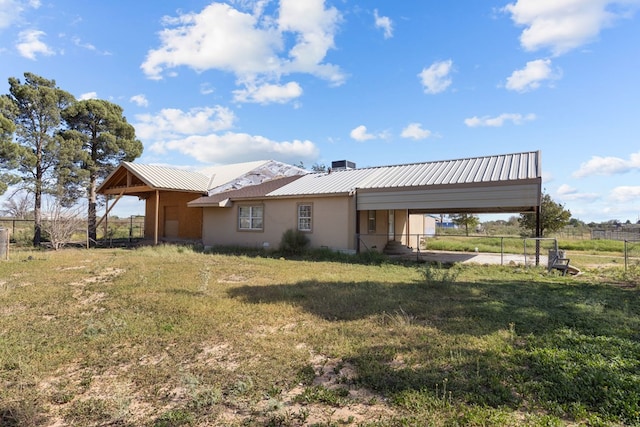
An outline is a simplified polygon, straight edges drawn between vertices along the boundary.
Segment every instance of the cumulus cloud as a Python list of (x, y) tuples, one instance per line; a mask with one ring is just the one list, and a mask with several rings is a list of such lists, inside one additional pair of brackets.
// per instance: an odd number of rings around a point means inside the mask
[(175, 150), (192, 157), (203, 163), (234, 163), (255, 160), (272, 159), (292, 163), (303, 161), (312, 161), (318, 158), (319, 151), (313, 142), (307, 140), (281, 141), (274, 141), (262, 136), (242, 133), (227, 132), (223, 134), (193, 135), (187, 137), (154, 144), (150, 150), (157, 152), (164, 152), (168, 150)]
[(390, 18), (385, 16), (379, 16), (377, 8), (374, 11), (375, 27), (383, 30), (384, 38), (387, 39), (393, 37), (393, 24)]
[(427, 68), (424, 68), (418, 75), (424, 88), (424, 92), (428, 94), (436, 94), (444, 91), (451, 85), (452, 81), (450, 77), (452, 70), (453, 64), (452, 60), (448, 60), (444, 61), (437, 61)]
[(554, 71), (551, 66), (551, 60), (547, 59), (537, 59), (539, 60), (529, 61), (523, 69), (514, 71), (511, 76), (507, 78), (505, 87), (509, 90), (520, 92), (526, 92), (539, 88), (542, 82), (556, 80), (560, 78), (561, 74), (559, 70)]
[[(161, 47), (149, 51), (141, 68), (150, 79), (162, 79), (167, 72), (181, 66), (189, 67), (199, 72), (216, 69), (233, 73), (237, 78), (238, 84), (246, 86), (247, 94), (258, 81), (279, 86), (279, 77), (293, 73), (307, 73), (329, 81), (333, 85), (343, 84), (345, 77), (340, 68), (324, 61), (328, 51), (334, 47), (334, 37), (342, 17), (334, 7), (326, 7), (323, 0), (280, 0), (277, 16), (266, 14), (264, 5), (252, 4), (251, 11), (245, 12), (224, 3), (212, 3), (198, 13), (190, 13), (164, 19), (164, 28), (160, 33)], [(275, 102), (282, 102), (282, 91), (275, 91)], [(247, 102), (256, 102), (252, 96), (246, 96)], [(265, 97), (259, 102), (266, 103), (270, 99)], [(237, 1), (238, 6), (250, 6)]]
[(89, 92), (81, 94), (78, 98), (79, 100), (83, 100), (98, 99), (98, 97), (97, 92), (93, 91), (94, 92)]
[(520, 125), (528, 121), (532, 121), (536, 119), (535, 114), (529, 114), (525, 115), (514, 113), (504, 113), (498, 116), (494, 117), (485, 116), (481, 117), (476, 116), (463, 120), (468, 127), (502, 127), (506, 122), (510, 122), (516, 125)]
[(401, 137), (408, 138), (416, 140), (420, 140), (425, 139), (430, 137), (432, 133), (431, 131), (426, 129), (422, 129), (422, 125), (419, 123), (411, 123), (401, 131)]
[(21, 56), (33, 60), (35, 60), (38, 54), (49, 56), (56, 54), (46, 43), (41, 40), (46, 34), (45, 32), (33, 29), (31, 30), (26, 30), (19, 33), (16, 47)]
[(244, 89), (234, 91), (234, 100), (237, 102), (244, 102), (264, 104), (273, 103), (286, 103), (301, 96), (303, 91), (301, 86), (296, 82), (290, 82), (284, 85), (272, 84), (265, 84), (261, 86), (249, 85)]
[(616, 202), (620, 202), (624, 203), (631, 202), (640, 202), (640, 186), (621, 186), (614, 188), (610, 194), (610, 199)]
[(640, 152), (630, 154), (629, 160), (611, 156), (607, 157), (593, 156), (589, 161), (582, 163), (579, 169), (572, 174), (574, 177), (579, 178), (596, 175), (609, 175), (622, 174), (634, 170), (640, 170)]
[(179, 109), (164, 109), (156, 114), (140, 114), (135, 116), (137, 123), (135, 123), (136, 132), (137, 136), (144, 140), (155, 140), (172, 139), (181, 136), (203, 134), (231, 129), (232, 128), (236, 118), (234, 113), (226, 107), (218, 106), (213, 107), (194, 108), (186, 112)]
[(131, 102), (141, 107), (147, 107), (149, 104), (149, 102), (145, 95), (141, 94), (138, 94), (133, 96), (128, 100)]
[(218, 164), (242, 162), (253, 160), (273, 159), (293, 163), (301, 161), (313, 162), (318, 158), (319, 151), (314, 143), (306, 140), (274, 141), (262, 136), (231, 132), (235, 119), (235, 114), (224, 106), (197, 108), (186, 111), (175, 109), (164, 109), (156, 114), (142, 114), (135, 116), (136, 133), (139, 138), (149, 144), (149, 150), (155, 153), (164, 154), (170, 151), (175, 151), (192, 157), (200, 162)]
[(350, 133), (351, 138), (357, 141), (363, 142), (369, 140), (374, 139), (377, 137), (375, 135), (368, 133), (366, 126), (362, 125), (360, 125), (353, 129)]
[(518, 0), (502, 8), (505, 12), (509, 13), (514, 23), (525, 28), (521, 34), (520, 41), (523, 48), (529, 51), (536, 51), (540, 49), (550, 49), (555, 56), (560, 55), (593, 41), (603, 29), (613, 24), (616, 20), (629, 15), (638, 5), (637, 0), (559, 0), (551, 1), (529, 0)]

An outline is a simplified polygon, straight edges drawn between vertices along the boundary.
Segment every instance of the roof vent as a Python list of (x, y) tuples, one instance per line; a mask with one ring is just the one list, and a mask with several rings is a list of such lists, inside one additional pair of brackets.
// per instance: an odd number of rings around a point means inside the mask
[(331, 169), (335, 171), (339, 170), (343, 170), (356, 169), (356, 164), (353, 162), (345, 160), (341, 160), (337, 161), (332, 161)]

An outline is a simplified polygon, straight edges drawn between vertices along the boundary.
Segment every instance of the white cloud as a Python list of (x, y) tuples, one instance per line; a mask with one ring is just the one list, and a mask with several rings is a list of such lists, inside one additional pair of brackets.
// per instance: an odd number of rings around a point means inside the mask
[(139, 94), (131, 97), (129, 101), (141, 107), (147, 107), (149, 104), (149, 102), (145, 95), (141, 94)]
[(594, 201), (600, 198), (600, 195), (596, 193), (582, 193), (567, 184), (563, 184), (557, 189), (556, 193), (562, 201)]
[[(211, 69), (217, 69), (235, 74), (239, 85), (245, 85), (246, 91), (251, 92), (251, 87), (267, 83), (278, 85), (281, 76), (293, 73), (307, 73), (324, 79), (335, 85), (343, 83), (345, 77), (339, 67), (324, 62), (327, 52), (334, 47), (334, 38), (341, 16), (335, 7), (325, 7), (324, 0), (280, 0), (277, 16), (264, 15), (264, 5), (254, 4), (252, 13), (243, 12), (227, 4), (213, 2), (198, 13), (183, 14), (173, 18), (164, 18), (165, 29), (160, 32), (161, 47), (149, 51), (141, 67), (149, 78), (160, 79), (171, 70), (181, 66), (187, 66), (199, 72)], [(255, 102), (251, 96), (246, 96), (247, 101)]]
[(302, 141), (298, 140), (281, 142), (270, 140), (262, 136), (228, 132), (223, 134), (193, 135), (187, 137), (154, 144), (150, 150), (161, 153), (167, 150), (174, 150), (190, 156), (204, 163), (214, 163), (218, 164), (242, 162), (254, 160), (273, 159), (293, 163), (301, 161), (312, 161), (318, 158), (319, 152), (314, 143), (308, 140)]
[(426, 129), (422, 129), (422, 125), (419, 123), (411, 123), (402, 130), (401, 137), (405, 138), (409, 138), (417, 140), (420, 140), (428, 138), (431, 136), (432, 132)]
[(93, 91), (95, 92), (89, 92), (81, 94), (78, 99), (81, 100), (87, 100), (94, 99), (98, 99), (98, 97), (97, 92)]
[(208, 83), (204, 83), (200, 85), (200, 93), (204, 95), (208, 95), (214, 93), (215, 91), (215, 89)]
[(573, 194), (577, 192), (578, 191), (574, 188), (566, 184), (563, 184), (558, 188), (557, 193), (559, 195), (564, 195)]
[(531, 51), (547, 48), (555, 55), (560, 55), (595, 40), (602, 29), (612, 25), (616, 19), (626, 16), (638, 6), (638, 0), (518, 0), (503, 7), (517, 25), (526, 27), (519, 38), (524, 49)]
[(510, 122), (516, 125), (520, 125), (527, 121), (532, 121), (536, 119), (535, 114), (529, 114), (525, 115), (513, 113), (504, 113), (498, 116), (494, 117), (485, 116), (480, 118), (476, 116), (463, 120), (468, 127), (502, 127), (506, 122)]
[(353, 139), (361, 142), (373, 139), (377, 138), (374, 134), (367, 133), (367, 129), (365, 125), (360, 125), (353, 129), (350, 133), (351, 138)]
[(177, 109), (163, 109), (157, 115), (147, 114), (142, 114), (134, 116), (138, 122), (134, 124), (137, 136), (143, 140), (148, 140), (157, 141), (177, 138), (189, 135), (195, 135), (231, 129), (236, 118), (233, 112), (226, 107), (218, 106), (213, 107), (193, 108), (187, 112)]
[(616, 202), (640, 202), (640, 186), (620, 186), (615, 188), (614, 188), (610, 194), (610, 199)]
[(595, 175), (609, 175), (622, 174), (634, 170), (640, 170), (640, 152), (631, 154), (628, 160), (617, 157), (607, 157), (593, 156), (589, 161), (582, 163), (579, 169), (571, 175), (575, 176), (573, 177), (580, 178)]
[(429, 67), (422, 70), (418, 75), (424, 88), (424, 92), (430, 94), (436, 94), (444, 91), (451, 85), (452, 81), (449, 74), (451, 73), (453, 64), (452, 60), (443, 61), (435, 62)]
[(137, 123), (134, 123), (137, 136), (147, 144), (151, 152), (163, 154), (169, 151), (175, 151), (192, 157), (200, 162), (219, 164), (242, 162), (253, 160), (273, 159), (293, 163), (301, 161), (312, 162), (318, 158), (319, 151), (312, 141), (274, 141), (262, 136), (243, 133), (236, 133), (229, 130), (233, 127), (235, 116), (231, 110), (221, 106), (202, 108), (196, 108), (186, 111), (175, 109), (163, 109), (157, 114), (142, 114), (135, 117)]
[(41, 54), (46, 56), (50, 56), (56, 53), (50, 48), (40, 39), (46, 35), (45, 32), (38, 30), (26, 30), (19, 33), (18, 38), (19, 40), (16, 46), (19, 53), (24, 57), (35, 61), (37, 54)]
[(374, 11), (375, 27), (383, 30), (384, 38), (387, 39), (393, 37), (393, 24), (390, 18), (385, 16), (379, 16), (377, 8)]
[(244, 89), (233, 91), (234, 95), (234, 100), (238, 102), (247, 102), (263, 104), (275, 103), (279, 103), (283, 104), (301, 96), (303, 91), (300, 85), (296, 82), (290, 82), (284, 85), (266, 84), (259, 86), (249, 85)]
[(19, 22), (20, 16), (24, 10), (28, 7), (35, 9), (39, 8), (42, 3), (38, 0), (0, 0), (0, 29), (7, 28)]
[(508, 77), (505, 85), (507, 89), (519, 92), (527, 92), (539, 88), (542, 82), (546, 80), (552, 81), (561, 78), (561, 71), (554, 71), (551, 66), (551, 60), (547, 59), (537, 59), (539, 60), (529, 61), (523, 69), (514, 71), (510, 77)]

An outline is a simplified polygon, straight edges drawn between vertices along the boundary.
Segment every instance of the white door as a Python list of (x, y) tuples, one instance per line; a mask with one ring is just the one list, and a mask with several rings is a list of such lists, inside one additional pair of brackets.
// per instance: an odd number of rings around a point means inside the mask
[(389, 210), (388, 213), (388, 241), (392, 241), (395, 240), (395, 211), (393, 210)]

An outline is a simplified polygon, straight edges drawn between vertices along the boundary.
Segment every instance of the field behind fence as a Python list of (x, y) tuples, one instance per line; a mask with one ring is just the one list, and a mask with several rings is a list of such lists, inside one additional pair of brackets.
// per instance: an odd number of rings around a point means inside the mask
[[(144, 237), (144, 216), (132, 216), (127, 218), (109, 218), (107, 222), (101, 223), (97, 231), (97, 240), (100, 241), (120, 239), (140, 239)], [(19, 246), (27, 246), (32, 243), (34, 228), (34, 219), (26, 219), (0, 218), (0, 228), (4, 228), (10, 230), (10, 242)], [(79, 219), (74, 226), (73, 232), (69, 242), (71, 244), (85, 245), (87, 241), (87, 219)], [(45, 219), (43, 222), (44, 237), (43, 242), (48, 240), (46, 231), (49, 227), (51, 221)]]

